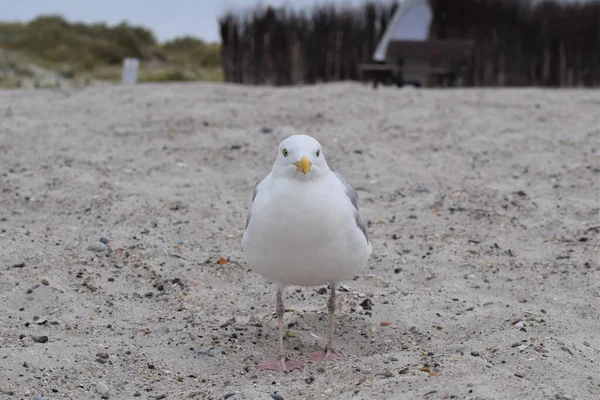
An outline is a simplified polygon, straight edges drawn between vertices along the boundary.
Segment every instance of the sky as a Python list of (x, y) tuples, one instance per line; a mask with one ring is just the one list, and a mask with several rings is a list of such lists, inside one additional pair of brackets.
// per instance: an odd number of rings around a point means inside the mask
[[(221, 14), (230, 9), (243, 9), (259, 4), (276, 6), (294, 4), (296, 8), (300, 4), (307, 6), (314, 4), (316, 0), (161, 0), (98, 0), (94, 1), (74, 0), (0, 0), (0, 21), (19, 21), (26, 22), (42, 14), (60, 14), (70, 22), (104, 22), (111, 26), (126, 21), (133, 25), (141, 25), (152, 29), (158, 40), (163, 41), (179, 36), (189, 35), (198, 37), (208, 41), (220, 41), (218, 25), (218, 18)], [(349, 3), (360, 4), (362, 0), (320, 0), (319, 2)]]

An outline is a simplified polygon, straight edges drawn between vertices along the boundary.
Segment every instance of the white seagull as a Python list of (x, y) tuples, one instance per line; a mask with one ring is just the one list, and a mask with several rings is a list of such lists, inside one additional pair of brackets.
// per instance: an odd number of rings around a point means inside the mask
[(372, 252), (372, 247), (365, 227), (358, 212), (358, 199), (356, 190), (342, 175), (329, 169), (320, 143), (308, 135), (293, 135), (282, 141), (278, 148), (278, 153), (271, 172), (265, 175), (256, 183), (242, 241), (242, 248), (250, 268), (276, 284), (276, 309), (279, 331), (279, 353), (277, 359), (259, 362), (258, 368), (280, 371), (289, 371), (302, 366), (301, 362), (288, 358), (283, 345), (283, 317), (285, 310), (283, 302), (283, 290), (287, 285), (306, 286), (317, 286), (330, 283), (331, 293), (328, 303), (329, 317), (328, 342), (324, 350), (309, 354), (315, 362), (339, 358), (333, 346), (336, 285), (350, 278), (365, 266)]

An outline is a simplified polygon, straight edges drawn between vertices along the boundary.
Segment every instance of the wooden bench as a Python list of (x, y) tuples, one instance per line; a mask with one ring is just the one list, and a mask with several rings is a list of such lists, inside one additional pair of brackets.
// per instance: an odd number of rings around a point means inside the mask
[(373, 80), (374, 89), (380, 83), (388, 84), (395, 83), (400, 86), (410, 82), (420, 87), (421, 82), (412, 82), (405, 80), (405, 74), (411, 72), (424, 74), (427, 86), (437, 86), (447, 84), (454, 86), (461, 86), (469, 84), (470, 68), (475, 47), (475, 42), (470, 40), (430, 40), (422, 41), (400, 40), (391, 40), (386, 48), (385, 62), (360, 64), (359, 71), (363, 81)]

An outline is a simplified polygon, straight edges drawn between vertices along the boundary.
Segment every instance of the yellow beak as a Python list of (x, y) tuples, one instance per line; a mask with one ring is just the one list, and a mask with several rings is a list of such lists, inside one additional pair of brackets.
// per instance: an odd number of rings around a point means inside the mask
[(307, 156), (302, 156), (300, 160), (295, 162), (294, 164), (297, 168), (297, 172), (301, 172), (305, 175), (310, 171), (311, 163), (306, 157)]

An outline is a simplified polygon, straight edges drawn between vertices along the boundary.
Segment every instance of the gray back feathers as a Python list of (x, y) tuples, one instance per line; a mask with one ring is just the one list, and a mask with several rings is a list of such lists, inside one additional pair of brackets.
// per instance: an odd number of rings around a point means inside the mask
[(368, 243), (369, 241), (368, 234), (365, 226), (359, 214), (358, 205), (358, 195), (356, 190), (354, 186), (340, 173), (336, 171), (332, 171), (334, 175), (338, 178), (345, 188), (348, 197), (354, 207), (354, 215), (357, 227), (362, 231)]

